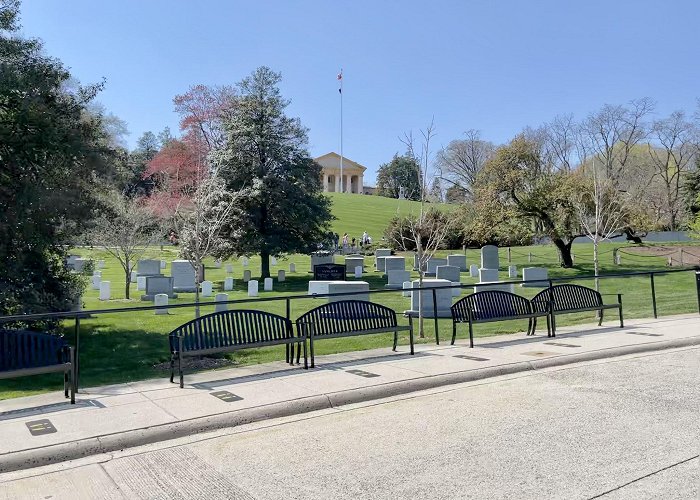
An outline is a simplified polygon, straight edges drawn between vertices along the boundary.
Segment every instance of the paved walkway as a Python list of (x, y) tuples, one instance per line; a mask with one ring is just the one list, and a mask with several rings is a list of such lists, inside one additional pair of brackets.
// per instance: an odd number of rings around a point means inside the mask
[[(389, 348), (316, 357), (317, 367), (309, 371), (282, 362), (213, 371), (185, 376), (186, 387), (182, 389), (165, 378), (82, 390), (75, 406), (67, 405), (60, 392), (0, 402), (0, 472), (36, 466), (261, 420), (318, 410), (451, 384), (594, 359), (668, 348), (700, 345), (700, 316), (684, 315), (660, 319), (630, 320), (625, 327), (583, 325), (559, 328), (557, 338), (548, 339), (544, 334), (526, 338), (523, 333), (476, 339), (476, 348), (470, 349), (464, 338), (455, 345), (419, 345), (414, 356), (409, 355), (405, 345), (393, 354)], [(46, 434), (31, 435), (28, 423), (46, 419), (51, 423)]]

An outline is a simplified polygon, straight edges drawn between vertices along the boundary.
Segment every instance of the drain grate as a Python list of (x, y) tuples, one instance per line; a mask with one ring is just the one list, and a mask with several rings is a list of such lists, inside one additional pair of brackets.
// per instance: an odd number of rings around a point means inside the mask
[(543, 344), (555, 346), (573, 348), (577, 348), (582, 346), (579, 345), (569, 344), (565, 343), (551, 342), (544, 342)]
[(42, 420), (31, 421), (26, 423), (27, 426), (32, 436), (38, 436), (48, 434), (56, 433), (58, 431), (51, 422), (47, 419), (40, 419)]
[(209, 393), (213, 396), (225, 402), (230, 402), (239, 401), (243, 399), (243, 398), (228, 391), (217, 391)]
[(629, 331), (623, 333), (629, 334), (643, 336), (649, 336), (654, 337), (663, 336), (663, 334), (652, 333), (640, 332), (635, 332)]
[(474, 356), (466, 355), (455, 355), (452, 357), (463, 359), (475, 361), (488, 361), (488, 358), (483, 358)]
[(381, 375), (373, 373), (358, 369), (353, 369), (351, 370), (346, 370), (346, 372), (355, 375), (367, 378), (379, 377)]

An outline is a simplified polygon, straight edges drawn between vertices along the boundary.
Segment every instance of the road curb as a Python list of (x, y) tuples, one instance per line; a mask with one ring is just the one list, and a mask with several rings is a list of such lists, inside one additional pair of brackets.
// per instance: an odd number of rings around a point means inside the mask
[(33, 468), (47, 465), (169, 440), (281, 417), (285, 417), (357, 403), (369, 401), (478, 380), (578, 363), (627, 355), (700, 345), (700, 336), (619, 347), (521, 362), (438, 375), (417, 377), (413, 379), (307, 397), (198, 418), (90, 438), (82, 440), (4, 454), (0, 455), (0, 473)]

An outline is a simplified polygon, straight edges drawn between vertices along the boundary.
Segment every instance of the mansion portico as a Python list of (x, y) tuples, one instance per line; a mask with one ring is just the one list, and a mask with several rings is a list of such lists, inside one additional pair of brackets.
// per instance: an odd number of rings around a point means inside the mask
[(322, 168), (322, 180), (324, 192), (345, 192), (363, 194), (364, 190), (363, 176), (366, 169), (367, 168), (343, 156), (343, 189), (341, 189), (340, 180), (340, 155), (334, 152), (331, 152), (314, 159)]

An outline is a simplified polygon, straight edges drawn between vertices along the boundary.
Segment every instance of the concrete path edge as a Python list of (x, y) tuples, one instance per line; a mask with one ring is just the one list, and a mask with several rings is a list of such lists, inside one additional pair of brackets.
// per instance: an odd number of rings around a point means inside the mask
[(567, 355), (431, 376), (423, 376), (408, 380), (302, 398), (208, 416), (170, 423), (38, 448), (9, 453), (0, 455), (0, 473), (32, 468), (169, 440), (281, 417), (286, 417), (355, 403), (359, 403), (441, 387), (501, 376), (583, 362), (661, 350), (696, 346), (700, 345), (700, 336), (604, 349), (584, 353)]

